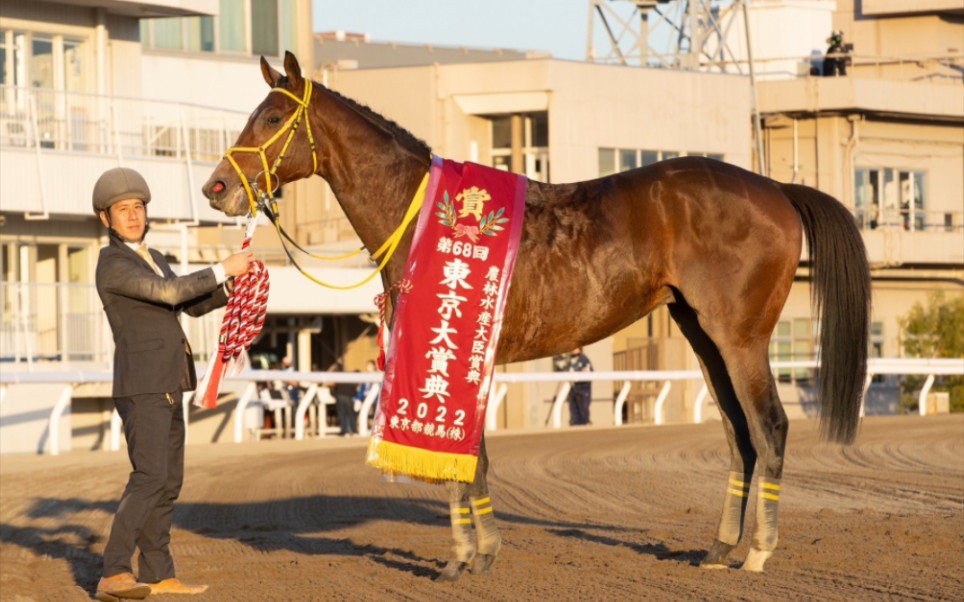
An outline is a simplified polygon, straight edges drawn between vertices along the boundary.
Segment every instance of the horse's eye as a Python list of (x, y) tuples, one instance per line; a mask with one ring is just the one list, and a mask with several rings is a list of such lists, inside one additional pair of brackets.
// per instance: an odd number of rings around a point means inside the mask
[(267, 122), (268, 124), (273, 126), (278, 125), (281, 121), (281, 117), (277, 115), (272, 115), (267, 118)]

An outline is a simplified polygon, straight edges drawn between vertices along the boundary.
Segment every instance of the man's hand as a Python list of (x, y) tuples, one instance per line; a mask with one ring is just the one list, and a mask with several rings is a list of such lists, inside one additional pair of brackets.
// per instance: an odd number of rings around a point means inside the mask
[(235, 277), (240, 276), (247, 272), (250, 262), (254, 259), (253, 252), (249, 250), (232, 255), (222, 262), (223, 267), (227, 276)]

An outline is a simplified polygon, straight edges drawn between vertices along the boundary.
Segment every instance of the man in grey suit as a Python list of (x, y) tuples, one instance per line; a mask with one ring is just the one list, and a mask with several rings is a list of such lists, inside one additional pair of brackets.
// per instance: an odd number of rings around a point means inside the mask
[[(185, 431), (182, 410), (182, 393), (197, 387), (191, 348), (177, 318), (182, 311), (195, 317), (225, 305), (233, 277), (246, 273), (253, 254), (249, 251), (233, 255), (221, 263), (178, 278), (158, 251), (148, 249), (143, 241), (148, 228), (146, 208), (152, 197), (143, 176), (131, 169), (115, 168), (102, 173), (93, 190), (93, 209), (109, 232), (109, 245), (101, 250), (96, 271), (96, 287), (112, 330), (115, 345), (113, 391), (114, 404), (123, 420), (129, 458), (133, 468), (117, 509), (104, 554), (104, 570), (95, 595), (98, 600), (114, 602), (124, 598), (141, 599), (152, 593), (202, 593), (208, 586), (185, 584), (176, 578), (169, 546), (174, 504), (183, 481)], [(136, 547), (139, 551), (137, 580), (133, 574), (132, 559)]]

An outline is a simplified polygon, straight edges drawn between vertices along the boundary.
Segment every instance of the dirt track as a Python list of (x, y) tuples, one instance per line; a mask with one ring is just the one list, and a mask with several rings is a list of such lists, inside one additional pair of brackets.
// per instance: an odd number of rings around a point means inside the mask
[[(713, 536), (726, 479), (725, 444), (720, 425), (604, 428), (552, 433), (491, 435), (493, 501), (505, 543), (493, 573), (487, 576), (464, 575), (455, 585), (433, 581), (450, 550), (446, 497), (442, 487), (385, 483), (375, 470), (363, 466), (364, 441), (358, 439), (189, 446), (187, 480), (176, 513), (173, 547), (181, 578), (211, 584), (210, 592), (191, 600), (827, 600), (964, 600), (964, 415), (937, 418), (899, 417), (865, 419), (857, 444), (847, 449), (818, 443), (813, 422), (792, 422), (781, 510), (781, 542), (764, 575), (696, 568)], [(87, 600), (97, 580), (106, 532), (129, 468), (124, 453), (79, 452), (60, 457), (3, 457), (0, 461), (0, 599), (5, 600)], [(731, 558), (736, 567), (747, 549), (745, 541)]]

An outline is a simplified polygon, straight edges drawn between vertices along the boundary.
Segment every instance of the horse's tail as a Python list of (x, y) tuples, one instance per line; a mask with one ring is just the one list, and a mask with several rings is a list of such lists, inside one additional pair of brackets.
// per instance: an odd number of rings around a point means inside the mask
[(809, 250), (812, 306), (820, 325), (821, 359), (819, 397), (821, 404), (821, 430), (824, 440), (851, 444), (856, 434), (867, 369), (867, 362), (871, 288), (869, 266), (862, 237), (852, 214), (834, 198), (815, 189), (800, 185), (782, 184), (782, 190), (801, 217)]

